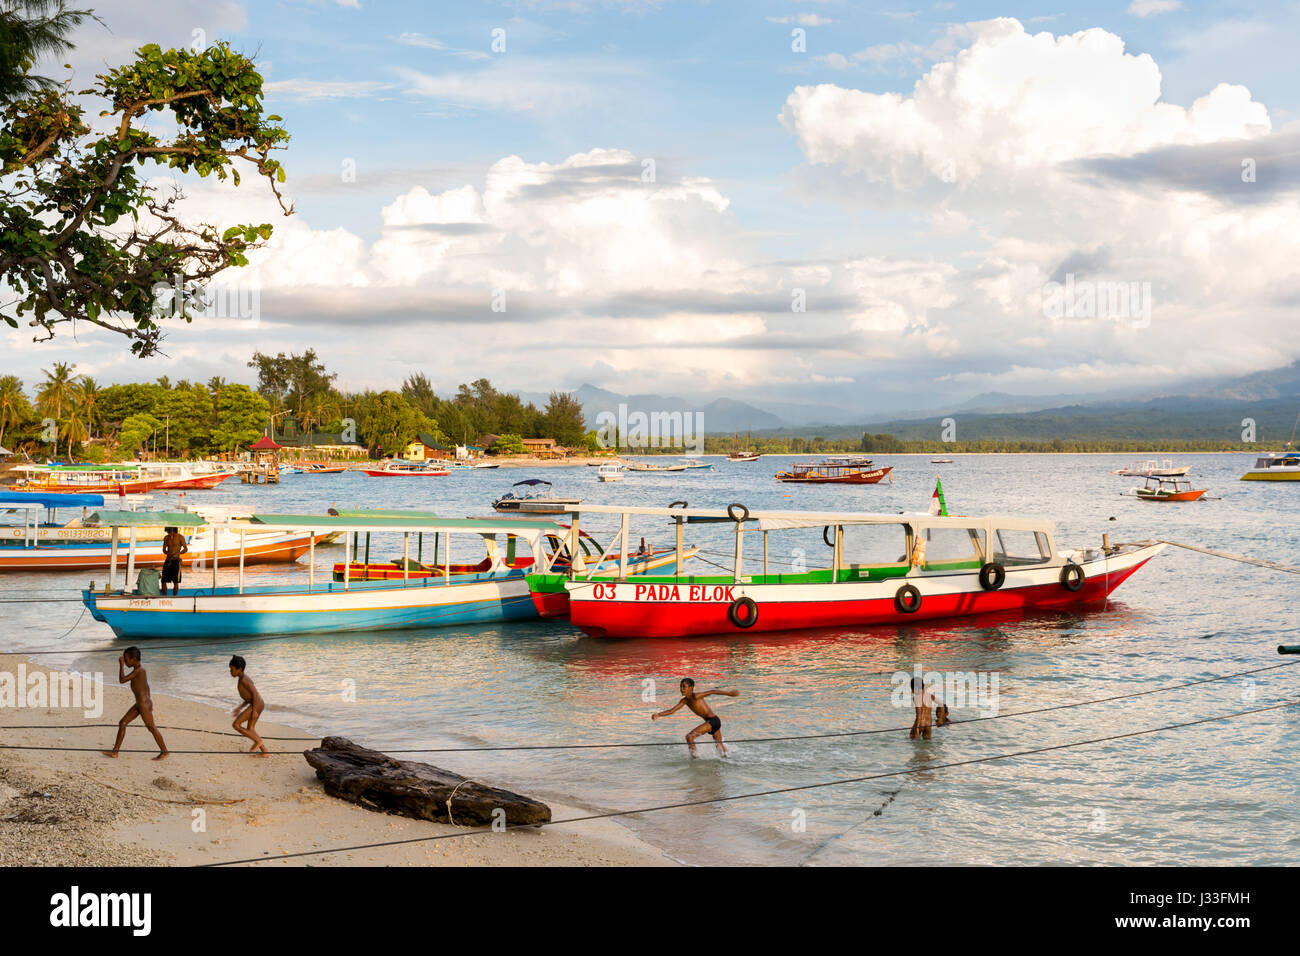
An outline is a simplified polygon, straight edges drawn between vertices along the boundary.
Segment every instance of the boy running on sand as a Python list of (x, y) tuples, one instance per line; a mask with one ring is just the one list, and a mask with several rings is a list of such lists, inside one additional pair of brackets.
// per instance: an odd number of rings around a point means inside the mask
[[(133, 646), (127, 648), (119, 658), (119, 683), (129, 683), (136, 702), (119, 721), (116, 739), (112, 751), (101, 751), (106, 757), (117, 758), (129, 723), (139, 715), (153, 736), (160, 750), (159, 755), (152, 759), (159, 760), (166, 758), (169, 754), (162, 736), (155, 724), (151, 694), (145, 669), (141, 665), (141, 658), (139, 648)], [(133, 669), (130, 674), (125, 673), (125, 666), (129, 666)]]
[(721, 721), (703, 699), (710, 695), (739, 696), (738, 690), (714, 689), (695, 694), (695, 681), (690, 678), (683, 678), (678, 686), (683, 698), (672, 708), (651, 715), (652, 720), (671, 715), (684, 706), (705, 721), (688, 733), (685, 738), (692, 758), (698, 757), (694, 739), (704, 733), (711, 734), (721, 754), (726, 757), (727, 751), (721, 735)]
[(237, 678), (237, 690), (243, 702), (231, 712), (236, 718), (232, 726), (238, 732), (253, 741), (254, 745), (249, 752), (256, 752), (260, 748), (259, 757), (270, 753), (254, 728), (265, 707), (264, 701), (251, 679), (245, 674), (246, 662), (241, 656), (234, 655), (229, 663), (230, 675)]

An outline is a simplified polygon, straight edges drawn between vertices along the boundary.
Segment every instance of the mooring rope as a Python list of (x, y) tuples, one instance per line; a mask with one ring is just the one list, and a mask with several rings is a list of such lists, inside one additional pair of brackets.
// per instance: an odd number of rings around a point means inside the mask
[(1159, 539), (1160, 543), (1200, 553), (1289, 573), (1300, 574), (1300, 568), (1265, 560), (1174, 541)]
[(463, 833), (443, 834), (358, 845), (337, 847), (204, 864), (200, 867), (216, 867), (255, 863), (453, 839), (499, 832), (508, 829), (538, 828), (636, 815), (667, 810), (717, 804), (860, 783), (933, 771), (980, 764), (1153, 734), (1291, 707), (1300, 704), (1300, 698), (1265, 707), (1106, 736), (1013, 752), (862, 776), (774, 789), (626, 810), (605, 812), (535, 824), (504, 824), (495, 830), (491, 827), (474, 829)]

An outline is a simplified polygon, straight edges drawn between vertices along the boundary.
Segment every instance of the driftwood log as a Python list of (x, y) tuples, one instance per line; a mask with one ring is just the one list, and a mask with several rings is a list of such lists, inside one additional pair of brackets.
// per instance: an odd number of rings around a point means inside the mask
[(480, 784), (452, 772), (424, 763), (394, 759), (382, 753), (364, 748), (343, 737), (325, 737), (319, 747), (303, 752), (306, 759), (315, 770), (327, 794), (376, 810), (418, 819), (472, 826), (488, 826), (502, 818), (493, 811), (503, 810), (506, 825), (540, 825), (551, 821), (550, 806), (521, 795)]

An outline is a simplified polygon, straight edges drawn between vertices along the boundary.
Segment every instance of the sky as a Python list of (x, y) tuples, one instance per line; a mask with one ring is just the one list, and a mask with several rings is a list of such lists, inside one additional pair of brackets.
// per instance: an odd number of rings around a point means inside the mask
[(33, 384), (53, 361), (69, 361), (101, 383), (158, 378), (251, 380), (250, 353), (315, 349), (347, 388), (389, 388), (422, 371), (442, 394), (481, 376), (508, 390), (542, 392), (589, 383), (618, 392), (813, 404), (876, 413), (935, 408), (989, 391), (1026, 395), (1100, 393), (1261, 371), (1300, 359), (1300, 122), (1293, 39), (1300, 33), (1300, 3), (1177, 2), (863, 4), (830, 0), (731, 2), (600, 0), (481, 2), (105, 0), (70, 57), (79, 81), (126, 60), (140, 43), (182, 46), (225, 40), (254, 57), (266, 79), (265, 100), (293, 136), (283, 159), (296, 214), (283, 217), (264, 183), (185, 180), (184, 216), (200, 223), (272, 222), (275, 234), (249, 267), (225, 275), (227, 313), (172, 328), (158, 357), (133, 359), (121, 338), (85, 326), (38, 344), (27, 329), (5, 333), (1, 368)]

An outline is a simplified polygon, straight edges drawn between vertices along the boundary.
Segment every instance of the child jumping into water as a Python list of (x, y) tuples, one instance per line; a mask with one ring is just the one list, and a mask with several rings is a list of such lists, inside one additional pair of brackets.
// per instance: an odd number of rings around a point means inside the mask
[(270, 752), (254, 728), (265, 707), (264, 700), (249, 677), (245, 674), (246, 662), (241, 656), (234, 655), (229, 663), (230, 675), (237, 678), (237, 690), (243, 702), (231, 712), (236, 718), (232, 726), (236, 731), (252, 740), (254, 744), (249, 752), (258, 752), (260, 747), (259, 757)]
[(711, 734), (721, 754), (726, 757), (727, 751), (721, 735), (721, 721), (703, 699), (709, 695), (721, 695), (738, 698), (738, 690), (716, 689), (695, 693), (695, 681), (690, 678), (683, 678), (678, 686), (683, 698), (672, 708), (651, 715), (652, 721), (673, 714), (684, 706), (705, 721), (688, 733), (685, 738), (692, 758), (698, 757), (694, 739), (705, 733)]
[[(134, 646), (127, 648), (119, 658), (119, 683), (129, 683), (136, 702), (119, 721), (116, 739), (112, 751), (101, 751), (107, 757), (117, 758), (129, 723), (139, 716), (154, 737), (160, 751), (155, 760), (163, 760), (169, 754), (162, 736), (155, 723), (153, 711), (153, 703), (145, 669), (141, 665), (141, 656), (138, 648)], [(128, 675), (125, 669), (129, 665), (132, 669)]]

